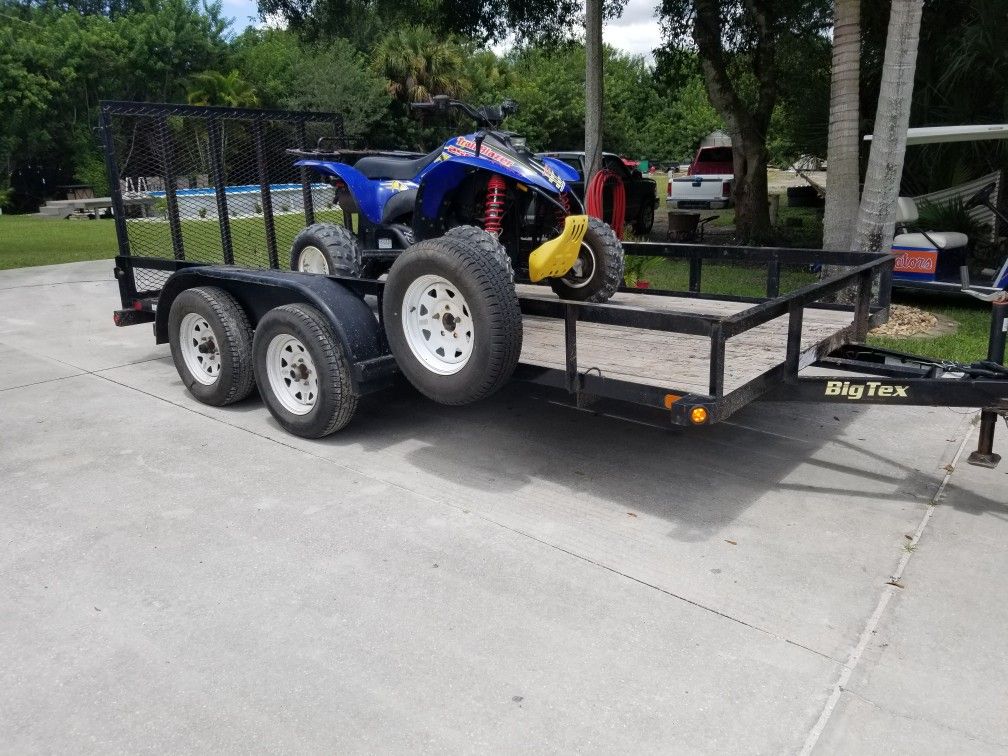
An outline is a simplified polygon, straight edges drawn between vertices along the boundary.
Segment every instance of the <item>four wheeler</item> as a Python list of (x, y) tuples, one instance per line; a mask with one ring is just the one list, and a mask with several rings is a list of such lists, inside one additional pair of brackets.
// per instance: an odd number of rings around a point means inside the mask
[[(370, 153), (357, 150), (295, 151), (301, 158), (296, 164), (319, 172), (334, 186), (347, 222), (342, 226), (330, 223), (313, 224), (296, 238), (291, 253), (292, 270), (374, 279), (389, 271), (389, 262), (414, 243), (437, 238), (456, 227), (475, 227), (488, 233), (502, 244), (501, 262), (532, 282), (546, 280), (561, 298), (602, 303), (611, 297), (623, 280), (623, 250), (612, 229), (600, 220), (580, 215), (584, 207), (567, 182), (579, 180), (577, 172), (558, 159), (536, 156), (518, 135), (500, 129), (504, 118), (518, 108), (512, 100), (497, 106), (477, 107), (439, 95), (430, 102), (411, 105), (417, 111), (461, 110), (475, 121), (481, 130), (452, 138), (425, 156), (399, 152)], [(358, 216), (355, 234), (351, 215)]]

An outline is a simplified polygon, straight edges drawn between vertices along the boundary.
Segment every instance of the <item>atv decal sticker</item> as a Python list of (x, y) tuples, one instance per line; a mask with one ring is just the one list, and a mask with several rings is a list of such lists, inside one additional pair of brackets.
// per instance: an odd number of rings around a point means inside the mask
[[(480, 151), (479, 155), (499, 164), (506, 168), (511, 168), (515, 166), (515, 161), (491, 147), (486, 145), (482, 145)], [(461, 148), (465, 152), (454, 153), (468, 156), (476, 154), (477, 146), (476, 142), (465, 137), (457, 137), (456, 142), (457, 148)], [(450, 149), (450, 145), (445, 149)]]
[(541, 169), (538, 163), (536, 167), (546, 180), (560, 191), (564, 191), (565, 187), (565, 181), (558, 175), (546, 164), (542, 164)]
[(406, 182), (398, 180), (394, 180), (385, 183), (384, 185), (393, 190), (399, 192), (417, 188), (417, 184), (410, 182)]

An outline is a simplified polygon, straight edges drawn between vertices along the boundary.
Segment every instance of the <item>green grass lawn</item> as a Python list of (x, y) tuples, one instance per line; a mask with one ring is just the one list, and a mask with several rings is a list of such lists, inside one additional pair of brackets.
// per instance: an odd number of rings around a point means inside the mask
[(937, 358), (969, 363), (986, 358), (991, 314), (991, 307), (980, 302), (975, 304), (957, 299), (904, 295), (898, 294), (893, 298), (896, 303), (914, 306), (955, 321), (959, 325), (955, 332), (939, 336), (898, 339), (870, 336), (869, 343), (886, 348)]
[(5, 269), (110, 258), (115, 256), (117, 248), (114, 222), (110, 220), (59, 220), (43, 219), (29, 215), (1, 215), (0, 220), (0, 270)]
[[(117, 250), (114, 221), (108, 220), (49, 220), (26, 215), (2, 215), (0, 219), (0, 269), (113, 258)], [(934, 337), (901, 339), (870, 337), (870, 343), (902, 351), (967, 362), (985, 358), (990, 314), (989, 306), (956, 300), (898, 295), (895, 301), (916, 306), (957, 322), (960, 326), (954, 333)], [(708, 264), (703, 267), (702, 292), (760, 297), (765, 295), (766, 273), (761, 267)], [(265, 235), (261, 218), (233, 218), (231, 224), (237, 261), (249, 265), (266, 265)], [(183, 235), (189, 259), (213, 261), (220, 260), (220, 241), (217, 221), (209, 219), (183, 221)], [(167, 222), (129, 221), (134, 253), (162, 257), (171, 257), (171, 241)], [(637, 277), (649, 281), (652, 288), (682, 290), (688, 289), (688, 263), (653, 258), (645, 262)], [(305, 223), (301, 214), (279, 214), (276, 218), (277, 241), (282, 266), (286, 266), (286, 257), (294, 237)], [(781, 291), (786, 292), (816, 280), (816, 275), (800, 269), (782, 270)], [(340, 222), (336, 211), (322, 211), (317, 214), (319, 219)]]
[[(0, 270), (4, 269), (113, 258), (117, 253), (115, 223), (111, 219), (87, 220), (44, 219), (31, 215), (1, 215), (0, 220)], [(221, 260), (220, 230), (216, 219), (182, 220), (182, 235), (187, 258), (196, 261), (217, 262)], [(267, 266), (264, 223), (261, 217), (231, 219), (232, 240), (237, 262), (249, 265)], [(169, 225), (165, 221), (130, 219), (128, 224), (132, 252), (137, 255), (167, 258), (173, 256)], [(304, 215), (299, 213), (277, 213), (274, 221), (281, 265), (286, 266), (294, 237), (305, 225)], [(339, 211), (325, 210), (315, 213), (318, 221), (342, 222)]]
[[(701, 293), (755, 297), (766, 297), (767, 272), (765, 268), (725, 264), (705, 263), (702, 268), (701, 279)], [(678, 291), (687, 291), (689, 284), (689, 265), (687, 261), (657, 258), (644, 260), (642, 269), (637, 275), (638, 280), (647, 281), (651, 288)], [(819, 279), (815, 274), (796, 268), (790, 269), (786, 268), (781, 270), (780, 291), (786, 293)], [(628, 267), (632, 268), (640, 259), (633, 256), (627, 256)]]
[[(920, 308), (957, 323), (958, 327), (954, 332), (933, 337), (897, 338), (869, 336), (868, 343), (895, 350), (930, 357), (969, 363), (986, 358), (991, 311), (988, 305), (955, 299), (896, 293), (895, 302)], [(726, 265), (704, 264), (701, 280), (701, 291), (705, 293), (764, 297), (766, 290), (766, 274), (763, 268)], [(688, 262), (658, 259), (646, 262), (638, 278), (648, 281), (653, 289), (688, 290), (689, 274)], [(799, 269), (781, 271), (781, 292), (785, 293), (818, 280), (818, 275)], [(628, 257), (628, 261), (632, 266), (634, 258)]]

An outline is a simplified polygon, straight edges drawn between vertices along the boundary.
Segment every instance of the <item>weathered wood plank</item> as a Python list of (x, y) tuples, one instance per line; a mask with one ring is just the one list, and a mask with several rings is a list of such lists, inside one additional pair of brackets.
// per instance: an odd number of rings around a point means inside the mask
[[(632, 382), (654, 384), (706, 393), (709, 379), (710, 340), (704, 337), (582, 322), (578, 326), (578, 364), (581, 371), (594, 367), (604, 376)], [(727, 340), (726, 348), (725, 391), (731, 391), (785, 361), (788, 319), (781, 317)], [(560, 319), (525, 316), (521, 361), (529, 364), (564, 369), (564, 324)], [(632, 309), (650, 308), (670, 312), (684, 312), (720, 316), (733, 314), (749, 308), (749, 304), (728, 301), (642, 295), (618, 294), (609, 302)], [(851, 313), (808, 309), (805, 315), (801, 346), (807, 349), (849, 325), (852, 317)], [(542, 287), (520, 286), (518, 291), (524, 296), (551, 297)]]

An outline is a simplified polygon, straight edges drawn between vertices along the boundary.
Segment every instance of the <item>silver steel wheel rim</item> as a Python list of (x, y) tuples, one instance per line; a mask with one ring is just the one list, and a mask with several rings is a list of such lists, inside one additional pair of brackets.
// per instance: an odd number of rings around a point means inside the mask
[(267, 347), (266, 359), (267, 375), (271, 391), (285, 409), (295, 415), (305, 415), (313, 409), (318, 399), (318, 374), (312, 359), (302, 342), (290, 334), (280, 334), (273, 337)]
[(303, 248), (298, 259), (298, 270), (301, 272), (315, 273), (328, 275), (330, 271), (324, 253), (316, 247), (310, 245)]
[[(581, 250), (577, 259), (571, 269), (561, 280), (569, 287), (574, 289), (578, 289), (588, 285), (594, 276), (597, 266), (595, 255), (591, 248), (586, 242), (582, 241), (581, 246)], [(583, 274), (587, 263), (590, 273), (586, 276)]]
[(190, 312), (183, 317), (179, 330), (179, 339), (183, 360), (189, 373), (199, 383), (207, 386), (214, 384), (219, 378), (221, 370), (221, 360), (219, 348), (219, 340), (205, 318), (198, 313)]
[(475, 340), (475, 330), (471, 309), (458, 288), (446, 279), (436, 275), (424, 275), (414, 280), (407, 289), (403, 300), (402, 313), (402, 323), (406, 340), (413, 354), (427, 370), (439, 375), (452, 375), (463, 369), (471, 357)]

